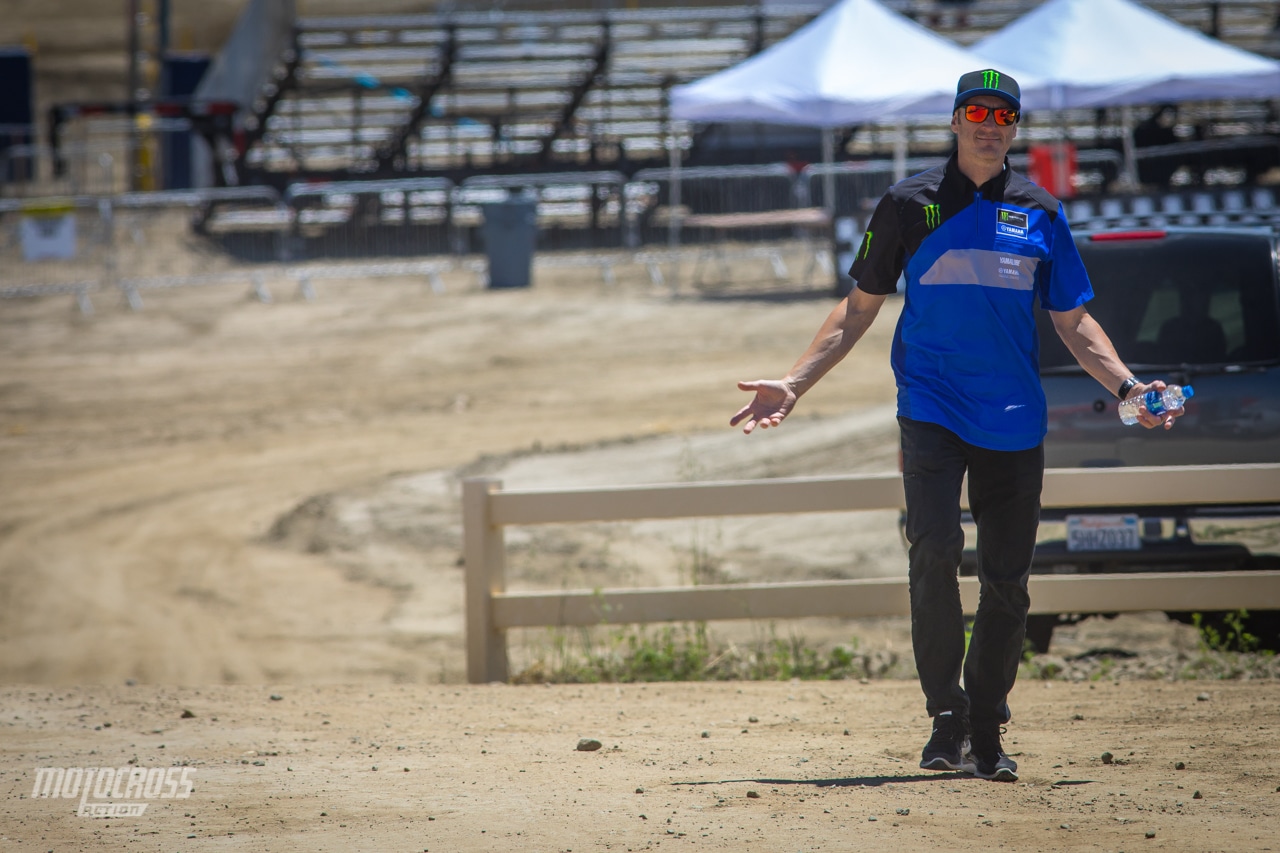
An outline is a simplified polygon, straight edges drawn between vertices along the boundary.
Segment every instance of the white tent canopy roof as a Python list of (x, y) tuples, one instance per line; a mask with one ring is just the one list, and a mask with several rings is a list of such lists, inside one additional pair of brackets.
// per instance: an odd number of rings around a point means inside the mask
[(998, 69), (1004, 65), (1025, 69), (1043, 80), (1044, 85), (1023, 83), (1024, 109), (1093, 107), (1232, 98), (1280, 98), (1280, 62), (1228, 45), (1179, 24), (1131, 0), (1050, 0), (1015, 21), (971, 46), (971, 51)]
[(729, 69), (671, 90), (671, 113), (674, 118), (696, 121), (736, 121), (832, 128), (915, 115), (946, 118), (959, 76), (984, 67), (983, 61), (959, 46), (872, 0), (842, 0), (786, 39)]

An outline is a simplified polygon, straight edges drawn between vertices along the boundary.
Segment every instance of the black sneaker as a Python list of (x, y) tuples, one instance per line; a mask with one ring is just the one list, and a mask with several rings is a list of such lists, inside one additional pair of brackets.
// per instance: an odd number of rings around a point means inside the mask
[(997, 781), (1013, 782), (1018, 780), (1016, 762), (1003, 752), (1001, 744), (1002, 727), (998, 725), (976, 725), (972, 734), (972, 758), (974, 775), (980, 778)]
[(945, 771), (946, 770), (974, 773), (974, 764), (970, 754), (970, 744), (967, 719), (953, 714), (934, 716), (931, 738), (923, 749), (920, 765), (922, 769)]

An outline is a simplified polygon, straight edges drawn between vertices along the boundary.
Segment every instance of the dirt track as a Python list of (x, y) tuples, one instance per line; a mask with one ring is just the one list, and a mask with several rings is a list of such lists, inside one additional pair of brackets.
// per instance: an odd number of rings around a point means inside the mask
[[(0, 669), (4, 782), (0, 848), (347, 850), (629, 849), (690, 844), (716, 850), (928, 848), (1259, 850), (1277, 848), (1277, 682), (1020, 684), (1010, 737), (1025, 771), (1022, 783), (1004, 787), (914, 770), (927, 725), (915, 682), (591, 687), (465, 687), (462, 673), (458, 476), (493, 472), (514, 486), (894, 470), (895, 454), (887, 348), (897, 307), (890, 305), (860, 349), (819, 387), (785, 428), (745, 439), (726, 425), (741, 400), (734, 380), (778, 374), (804, 345), (831, 303), (825, 295), (672, 297), (652, 290), (640, 269), (610, 289), (585, 270), (541, 275), (529, 292), (484, 292), (460, 274), (439, 295), (419, 281), (333, 282), (306, 304), (278, 285), (275, 305), (258, 304), (233, 287), (154, 293), (141, 313), (100, 298), (96, 316), (81, 318), (69, 297), (6, 303), (0, 313)], [(849, 577), (904, 571), (893, 517), (810, 521), (799, 527), (601, 528), (512, 538), (512, 584), (679, 581), (698, 548), (722, 577)], [(75, 816), (75, 801), (30, 800), (36, 767), (121, 764), (135, 757), (138, 767), (189, 763), (199, 783), (188, 801), (157, 801), (144, 817), (101, 821)], [(1137, 616), (1061, 633), (1063, 649), (1195, 650), (1187, 628)], [(862, 624), (829, 620), (797, 628), (820, 641), (854, 636), (910, 665), (901, 620)], [(576, 752), (579, 737), (600, 738), (600, 753)]]
[[(900, 682), (447, 688), (423, 686), (8, 689), (0, 692), (5, 713), (0, 845), (6, 850), (490, 851), (678, 850), (749, 851), (946, 850), (1253, 851), (1276, 850), (1280, 796), (1274, 746), (1280, 727), (1280, 687), (1266, 684), (1020, 684), (1013, 698), (1019, 714), (1007, 745), (1023, 768), (1020, 783), (1002, 784), (915, 769), (924, 721), (916, 685)], [(31, 799), (36, 767), (130, 767), (185, 766), (195, 787), (188, 799), (151, 799), (143, 816), (112, 819), (76, 817), (79, 799)], [(598, 752), (578, 751), (582, 737), (600, 741)]]
[[(167, 683), (456, 679), (460, 671), (461, 579), (456, 477), (465, 471), (498, 470), (506, 456), (711, 432), (729, 439), (728, 416), (741, 402), (734, 380), (769, 374), (788, 364), (829, 306), (828, 298), (673, 300), (636, 282), (606, 289), (592, 270), (539, 281), (529, 292), (484, 292), (462, 274), (447, 281), (448, 293), (434, 294), (420, 282), (336, 283), (310, 305), (282, 292), (276, 305), (256, 304), (232, 287), (155, 294), (139, 314), (101, 298), (98, 314), (86, 320), (63, 298), (3, 306), (0, 449), (5, 487), (0, 495), (0, 561), (6, 629), (0, 641), (0, 682), (61, 683), (141, 681)], [(844, 412), (869, 402), (883, 408), (891, 375), (882, 353), (893, 319), (888, 317), (865, 352), (806, 402), (806, 416)], [(769, 436), (734, 441), (736, 476), (778, 475)], [(893, 470), (892, 433), (877, 425), (873, 464)], [(434, 473), (435, 503), (391, 499)], [(368, 518), (336, 517), (325, 508), (353, 507)]]

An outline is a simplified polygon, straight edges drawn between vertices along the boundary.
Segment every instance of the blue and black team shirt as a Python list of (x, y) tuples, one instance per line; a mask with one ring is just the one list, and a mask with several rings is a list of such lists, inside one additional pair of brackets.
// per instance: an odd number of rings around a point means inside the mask
[(1039, 346), (1032, 301), (1051, 311), (1073, 310), (1094, 296), (1060, 204), (1051, 194), (1005, 166), (1002, 173), (979, 188), (959, 170), (955, 153), (946, 164), (905, 179), (891, 187), (876, 208), (850, 271), (859, 289), (872, 294), (894, 294), (900, 274), (905, 273), (905, 301), (892, 345), (892, 365), (897, 379), (899, 416), (944, 426), (972, 445), (998, 450), (1024, 450), (1041, 444), (1047, 429), (1046, 403), (1038, 372)]

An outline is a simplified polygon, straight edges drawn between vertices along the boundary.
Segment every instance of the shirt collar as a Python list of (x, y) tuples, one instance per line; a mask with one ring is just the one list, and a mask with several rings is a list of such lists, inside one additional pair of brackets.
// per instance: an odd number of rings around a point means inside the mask
[(954, 190), (969, 196), (976, 192), (981, 193), (984, 198), (991, 201), (1001, 200), (1011, 170), (1007, 155), (1004, 161), (1003, 167), (1000, 173), (979, 187), (958, 168), (958, 153), (953, 152), (950, 156), (946, 165), (946, 178)]

